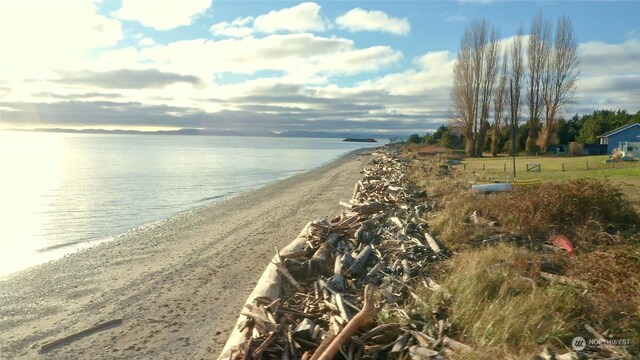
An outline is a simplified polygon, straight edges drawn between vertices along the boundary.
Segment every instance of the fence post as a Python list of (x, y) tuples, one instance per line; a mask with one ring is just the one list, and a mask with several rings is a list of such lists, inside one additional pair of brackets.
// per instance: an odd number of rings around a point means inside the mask
[(589, 168), (588, 161), (584, 162), (586, 163), (586, 170), (589, 171)]
[(467, 163), (463, 164), (463, 171), (466, 171), (466, 164)]
[(564, 163), (562, 163), (562, 172), (566, 171), (565, 170)]
[[(505, 165), (503, 167), (503, 171), (506, 172), (506, 163), (502, 164)], [(640, 158), (639, 160), (639, 167), (640, 165)]]
[(487, 170), (486, 169), (486, 164), (483, 163), (483, 171)]

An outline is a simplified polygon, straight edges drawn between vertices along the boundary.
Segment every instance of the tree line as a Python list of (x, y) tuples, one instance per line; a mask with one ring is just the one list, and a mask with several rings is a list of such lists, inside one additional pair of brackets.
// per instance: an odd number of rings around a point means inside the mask
[[(557, 119), (557, 131), (549, 145), (567, 145), (572, 142), (583, 144), (599, 144), (598, 136), (622, 126), (636, 123), (640, 123), (640, 111), (633, 114), (625, 110), (614, 110), (602, 109), (582, 116), (577, 114), (568, 119), (562, 118)], [(465, 149), (466, 142), (463, 137), (447, 125), (442, 125), (434, 132), (428, 132), (423, 136), (416, 134), (411, 135), (407, 141), (413, 143), (422, 143), (438, 145), (455, 149)], [(502, 126), (498, 132), (494, 132), (493, 127), (488, 139), (484, 144), (482, 150), (498, 153), (511, 151), (510, 134), (510, 126)], [(516, 139), (515, 148), (518, 153), (526, 151), (526, 143), (529, 138), (530, 122), (520, 123), (516, 131)]]
[[(538, 13), (532, 20), (527, 37), (522, 25), (509, 45), (501, 45), (499, 29), (484, 19), (473, 21), (464, 31), (454, 67), (454, 81), (451, 95), (453, 107), (449, 126), (463, 137), (466, 156), (482, 156), (489, 140), (490, 152), (495, 156), (500, 150), (500, 136), (510, 124), (514, 124), (514, 129), (519, 129), (523, 116), (527, 127), (526, 141), (518, 137), (513, 145), (515, 151), (517, 143), (524, 141), (525, 152), (546, 152), (548, 146), (556, 140), (560, 131), (559, 114), (566, 106), (574, 101), (577, 79), (579, 75), (579, 60), (577, 54), (577, 42), (570, 19), (566, 16), (559, 17), (555, 23)], [(525, 39), (529, 45), (524, 48)], [(523, 102), (527, 109), (524, 113)]]

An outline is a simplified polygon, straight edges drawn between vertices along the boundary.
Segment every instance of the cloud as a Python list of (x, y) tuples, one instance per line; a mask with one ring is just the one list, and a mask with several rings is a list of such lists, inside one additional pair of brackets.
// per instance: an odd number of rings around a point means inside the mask
[(0, 1), (0, 78), (19, 78), (23, 76), (37, 77), (55, 68), (83, 62), (91, 49), (114, 46), (123, 38), (121, 25), (119, 21), (97, 14), (95, 4), (90, 0), (57, 2)]
[(198, 39), (181, 41), (140, 49), (119, 50), (102, 54), (97, 60), (103, 66), (117, 66), (121, 68), (129, 68), (154, 66), (170, 72), (195, 74), (203, 79), (213, 79), (216, 74), (231, 73), (251, 75), (263, 71), (275, 71), (284, 73), (287, 77), (295, 77), (297, 82), (325, 82), (327, 76), (333, 76), (377, 71), (397, 62), (402, 58), (402, 54), (388, 46), (378, 46), (361, 49), (356, 49), (352, 40), (334, 37), (330, 38), (304, 33), (302, 34), (274, 34), (259, 38), (251, 36), (242, 38), (227, 38), (219, 40)]
[(190, 0), (186, 1), (178, 0), (163, 0), (159, 1), (137, 0), (122, 0), (122, 7), (112, 14), (114, 17), (125, 20), (137, 21), (143, 25), (158, 30), (169, 30), (177, 27), (191, 24), (195, 16), (207, 10), (211, 5), (211, 0)]
[[(194, 108), (163, 105), (147, 105), (137, 102), (87, 101), (68, 101), (53, 103), (14, 102), (3, 104), (10, 110), (3, 112), (3, 121), (16, 125), (30, 125), (34, 116), (42, 123), (55, 126), (78, 126), (99, 127), (104, 124), (115, 126), (144, 126), (242, 130), (247, 129), (254, 131), (280, 131), (294, 129), (298, 130), (315, 131), (331, 129), (341, 131), (355, 131), (360, 132), (369, 131), (404, 132), (408, 129), (420, 129), (423, 125), (424, 120), (400, 114), (388, 114), (393, 121), (378, 122), (373, 128), (371, 121), (376, 121), (378, 117), (370, 115), (372, 107), (351, 104), (345, 100), (339, 100), (333, 104), (333, 99), (326, 99), (327, 107), (306, 110), (291, 106), (270, 105), (251, 103), (243, 104), (232, 110), (225, 110), (213, 113), (202, 111)], [(313, 100), (313, 93), (308, 98)], [(304, 96), (299, 99), (304, 100)]]
[(193, 85), (197, 85), (201, 83), (200, 79), (191, 75), (183, 75), (172, 73), (161, 72), (155, 69), (141, 70), (135, 70), (124, 69), (115, 71), (101, 72), (84, 71), (78, 72), (64, 72), (61, 78), (54, 80), (56, 82), (74, 85), (86, 85), (101, 88), (136, 89), (164, 87), (176, 83), (187, 83)]
[(146, 37), (138, 41), (138, 44), (142, 46), (152, 46), (156, 43), (155, 42), (152, 38)]
[(604, 72), (611, 75), (619, 75), (631, 73), (640, 74), (640, 39), (635, 39), (631, 39), (619, 44), (612, 44), (598, 41), (588, 42), (580, 44), (578, 49), (582, 73), (586, 76), (594, 74), (600, 74)]
[(352, 32), (363, 31), (374, 31), (385, 32), (397, 35), (407, 35), (410, 31), (410, 26), (409, 21), (405, 18), (394, 18), (381, 11), (369, 11), (359, 8), (355, 8), (340, 16), (336, 20), (336, 24), (341, 28)]
[(230, 23), (225, 21), (212, 25), (209, 30), (213, 36), (217, 36), (232, 37), (239, 38), (261, 33), (265, 33), (270, 34), (282, 32), (296, 33), (317, 32), (322, 32), (326, 30), (329, 24), (320, 15), (320, 5), (312, 2), (306, 2), (293, 7), (277, 10), (255, 17), (238, 17)]
[(49, 98), (54, 99), (73, 100), (82, 99), (111, 98), (109, 99), (121, 98), (122, 96), (121, 94), (113, 93), (101, 93), (97, 92), (79, 93), (59, 93), (45, 92), (34, 94), (36, 98)]
[(215, 24), (210, 28), (210, 32), (215, 36), (241, 37), (245, 37), (251, 35), (254, 31), (253, 27), (246, 26), (253, 22), (254, 18), (252, 17), (245, 17), (243, 18), (237, 18), (230, 23), (225, 21)]
[(639, 110), (640, 98), (640, 40), (636, 38), (618, 44), (596, 41), (579, 44), (578, 50), (581, 74), (577, 83), (576, 102), (569, 111), (580, 111), (580, 113), (590, 113), (595, 110), (604, 108), (613, 109), (626, 109), (633, 113)]
[(287, 32), (322, 32), (326, 30), (327, 25), (324, 19), (320, 15), (320, 5), (312, 2), (305, 2), (293, 7), (272, 11), (267, 14), (256, 17), (253, 23), (256, 31), (267, 33), (274, 33), (282, 31)]

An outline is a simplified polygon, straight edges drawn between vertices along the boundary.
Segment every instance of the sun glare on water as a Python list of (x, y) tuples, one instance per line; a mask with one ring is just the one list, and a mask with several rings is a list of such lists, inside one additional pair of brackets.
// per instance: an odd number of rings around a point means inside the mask
[[(46, 134), (11, 132), (0, 131), (0, 224), (0, 246), (3, 250), (0, 254), (0, 275), (31, 265), (34, 255), (34, 251), (46, 245), (43, 239), (37, 239), (46, 223), (46, 215), (49, 210), (47, 195), (56, 190), (60, 185), (64, 176), (62, 164), (65, 160), (66, 154), (63, 141), (57, 136)], [(29, 140), (29, 144), (24, 143)]]

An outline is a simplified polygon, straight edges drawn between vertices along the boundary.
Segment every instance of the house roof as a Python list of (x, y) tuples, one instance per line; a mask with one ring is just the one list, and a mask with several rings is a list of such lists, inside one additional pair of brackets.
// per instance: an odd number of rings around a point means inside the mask
[(640, 126), (640, 123), (632, 123), (634, 124), (630, 124), (619, 127), (596, 137), (601, 138), (608, 137), (615, 134), (626, 130), (636, 126)]

